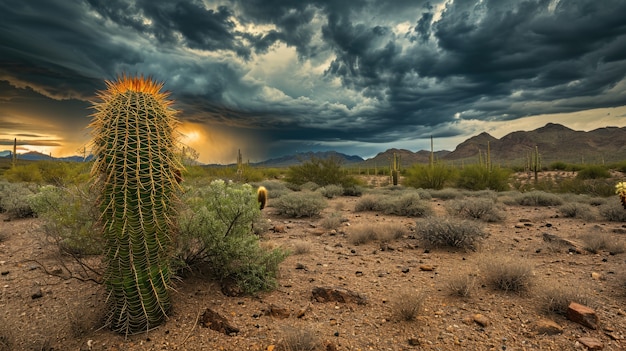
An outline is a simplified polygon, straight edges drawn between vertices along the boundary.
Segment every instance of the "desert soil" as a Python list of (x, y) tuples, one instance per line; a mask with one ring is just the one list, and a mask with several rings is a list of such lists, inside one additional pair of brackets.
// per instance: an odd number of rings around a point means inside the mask
[[(576, 254), (562, 248), (552, 247), (543, 240), (543, 232), (574, 239), (586, 234), (607, 232), (616, 240), (625, 240), (625, 230), (621, 223), (593, 222), (560, 217), (556, 208), (504, 206), (505, 221), (483, 225), (490, 235), (476, 252), (426, 248), (411, 235), (420, 219), (353, 211), (358, 198), (342, 197), (331, 200), (319, 219), (288, 219), (277, 216), (271, 206), (262, 211), (278, 230), (261, 234), (263, 244), (290, 248), (306, 242), (310, 252), (288, 257), (281, 265), (278, 289), (255, 296), (229, 297), (222, 293), (218, 284), (197, 273), (177, 282), (172, 296), (173, 310), (168, 321), (152, 331), (126, 337), (100, 328), (104, 295), (102, 287), (92, 283), (58, 277), (45, 272), (64, 272), (58, 261), (54, 246), (45, 243), (40, 219), (0, 221), (0, 228), (6, 239), (0, 243), (0, 340), (11, 344), (13, 350), (280, 350), (285, 340), (300, 330), (319, 343), (320, 350), (585, 350), (580, 338), (595, 338), (608, 350), (621, 350), (626, 344), (626, 302), (625, 291), (626, 253), (612, 255), (608, 252)], [(533, 285), (527, 293), (500, 293), (482, 283), (484, 261), (499, 255), (530, 262), (533, 268)], [(583, 294), (599, 318), (599, 327), (594, 330), (569, 320), (564, 315), (542, 313), (540, 295), (545, 288), (572, 287)], [(386, 245), (376, 241), (357, 246), (350, 244), (346, 235), (355, 225), (399, 222), (409, 230), (407, 235)], [(402, 293), (424, 293), (424, 308), (415, 321), (401, 321), (394, 317), (394, 302)], [(312, 290), (318, 287), (342, 288), (358, 293), (368, 299), (364, 305), (351, 302), (319, 302), (312, 298)], [(240, 332), (227, 335), (202, 326), (198, 321), (207, 307), (223, 316)], [(476, 276), (477, 285), (470, 297), (456, 297), (449, 294), (447, 282), (458, 275)], [(347, 221), (335, 232), (324, 230), (319, 223), (322, 218), (337, 212)], [(564, 332), (554, 335), (540, 334), (537, 327), (547, 319), (561, 326)], [(445, 216), (444, 200), (431, 199), (437, 216)]]

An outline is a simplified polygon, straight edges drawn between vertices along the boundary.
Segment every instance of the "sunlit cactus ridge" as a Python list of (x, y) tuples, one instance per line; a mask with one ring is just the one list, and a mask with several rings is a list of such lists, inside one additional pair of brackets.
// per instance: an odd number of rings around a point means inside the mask
[(105, 247), (104, 259), (106, 266), (103, 282), (107, 290), (109, 310), (107, 324), (114, 330), (127, 334), (148, 330), (162, 323), (166, 318), (171, 306), (169, 294), (171, 273), (170, 264), (173, 240), (172, 236), (177, 198), (179, 174), (182, 167), (177, 157), (176, 111), (171, 108), (172, 101), (168, 99), (168, 93), (161, 92), (163, 84), (148, 78), (122, 75), (115, 81), (106, 81), (106, 89), (98, 93), (99, 102), (94, 102), (91, 127), (93, 136), (92, 143), (95, 160), (92, 170), (93, 183), (100, 192), (99, 202)]

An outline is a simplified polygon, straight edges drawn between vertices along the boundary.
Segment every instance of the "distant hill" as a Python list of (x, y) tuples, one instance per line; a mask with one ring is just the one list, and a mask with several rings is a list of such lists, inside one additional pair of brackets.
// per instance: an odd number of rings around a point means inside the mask
[[(89, 155), (85, 161), (82, 156), (72, 156), (56, 158), (39, 152), (32, 151), (25, 153), (16, 155), (19, 160), (37, 161), (47, 160), (54, 161), (79, 162), (89, 161), (93, 159), (93, 155)], [(8, 150), (3, 150), (5, 151), (0, 151), (0, 158), (12, 158), (12, 152)]]
[(480, 150), (484, 158), (489, 142), (489, 147), (492, 161), (504, 164), (522, 164), (531, 152), (537, 147), (543, 164), (547, 166), (552, 162), (560, 161), (570, 163), (591, 163), (614, 162), (626, 160), (626, 128), (610, 127), (601, 128), (586, 132), (574, 130), (559, 124), (549, 123), (542, 127), (531, 131), (517, 131), (508, 134), (499, 139), (495, 138), (487, 133), (482, 133), (469, 139), (458, 145), (455, 150), (442, 158), (449, 161), (462, 160), (477, 162)]
[(299, 164), (314, 157), (325, 159), (331, 157), (337, 157), (345, 166), (365, 161), (362, 157), (353, 155), (352, 156), (333, 151), (327, 151), (325, 152), (314, 152), (298, 153), (270, 159), (260, 162), (254, 163), (252, 165), (268, 167), (285, 167)]
[[(401, 167), (406, 167), (416, 163), (427, 163), (430, 161), (431, 153), (430, 151), (422, 150), (415, 152), (409, 150), (392, 148), (382, 152), (378, 153), (375, 157), (365, 160), (362, 166), (371, 168), (374, 167), (387, 167), (389, 166), (394, 154), (398, 155), (400, 158)], [(437, 160), (444, 158), (450, 151), (443, 150), (434, 152), (434, 158)]]

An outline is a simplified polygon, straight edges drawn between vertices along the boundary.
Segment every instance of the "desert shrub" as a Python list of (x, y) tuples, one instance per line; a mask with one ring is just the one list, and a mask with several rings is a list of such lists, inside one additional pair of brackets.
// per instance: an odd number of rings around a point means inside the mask
[(520, 293), (528, 291), (532, 284), (532, 266), (527, 260), (508, 257), (492, 257), (486, 258), (483, 269), (486, 283), (496, 290), (507, 292), (515, 292)]
[(291, 253), (295, 255), (300, 255), (308, 253), (311, 251), (311, 243), (307, 241), (301, 240), (297, 240), (292, 243), (292, 248)]
[(565, 217), (570, 218), (576, 218), (585, 220), (590, 221), (595, 219), (594, 208), (590, 205), (586, 203), (572, 202), (568, 202), (558, 207), (558, 211)]
[(362, 244), (377, 240), (383, 242), (387, 242), (401, 238), (406, 232), (406, 228), (398, 223), (391, 222), (387, 223), (365, 224), (359, 224), (351, 227), (348, 236), (348, 241), (353, 244), (356, 245)]
[(36, 163), (40, 171), (42, 177), (42, 181), (46, 184), (58, 186), (75, 185), (87, 182), (89, 180), (91, 163), (81, 162), (71, 162), (49, 161), (40, 161)]
[(96, 192), (90, 191), (89, 185), (85, 184), (80, 185), (64, 187), (58, 187), (50, 185), (42, 187), (38, 193), (29, 199), (30, 206), (44, 219), (43, 229), (49, 239), (58, 246), (61, 252), (80, 256), (101, 254), (103, 250), (103, 242), (98, 225), (99, 213), (96, 206)]
[(277, 209), (278, 214), (293, 218), (310, 217), (318, 216), (323, 209), (327, 207), (327, 203), (321, 194), (314, 192), (297, 192), (293, 193), (287, 194), (273, 201), (273, 207)]
[(466, 198), (468, 199), (452, 200), (446, 204), (446, 210), (451, 214), (470, 219), (478, 219), (487, 222), (497, 222), (501, 221), (505, 218), (498, 209), (494, 200), (482, 198)]
[(465, 272), (463, 272), (453, 276), (446, 281), (446, 286), (450, 295), (454, 296), (463, 297), (467, 297), (471, 296), (475, 288), (476, 282), (476, 277)]
[(426, 294), (421, 291), (406, 291), (395, 296), (391, 302), (392, 314), (394, 319), (400, 321), (414, 321), (424, 309)]
[(215, 180), (208, 187), (188, 189), (185, 195), (185, 208), (180, 211), (179, 220), (179, 231), (177, 247), (177, 258), (181, 267), (205, 267), (220, 281), (234, 281), (243, 292), (250, 293), (271, 289), (275, 286), (279, 263), (283, 261), (287, 254), (283, 249), (268, 249), (261, 246), (258, 237), (252, 233), (252, 224), (260, 214), (255, 192), (251, 185), (228, 184), (220, 180)]
[(8, 215), (9, 219), (25, 218), (37, 216), (35, 212), (29, 204), (29, 198), (36, 193), (36, 185), (28, 183), (10, 183), (3, 180), (0, 184), (0, 212), (4, 212)]
[(470, 190), (478, 190), (489, 189), (497, 191), (504, 191), (509, 189), (509, 180), (511, 173), (508, 169), (494, 167), (490, 169), (480, 165), (470, 165), (464, 167), (460, 172), (456, 185), (457, 187)]
[(346, 196), (353, 196), (357, 197), (362, 195), (364, 190), (362, 189), (364, 188), (358, 185), (350, 185), (348, 186), (343, 187), (343, 195)]
[(611, 176), (609, 170), (604, 167), (600, 165), (588, 165), (582, 169), (577, 172), (576, 178), (582, 180), (591, 179), (610, 178)]
[(568, 170), (568, 167), (567, 163), (560, 161), (555, 161), (557, 162), (553, 162), (549, 165), (549, 169), (553, 170), (557, 170), (564, 171)]
[(318, 191), (325, 197), (331, 199), (337, 196), (339, 196), (343, 195), (344, 191), (343, 187), (339, 185), (332, 184), (319, 188)]
[(420, 199), (425, 200), (431, 200), (432, 198), (431, 191), (438, 191), (436, 190), (429, 190), (421, 188), (417, 188), (417, 189), (413, 191), (418, 195)]
[(320, 221), (320, 225), (325, 229), (329, 230), (336, 229), (340, 226), (343, 221), (342, 217), (339, 213), (335, 212), (325, 217)]
[(592, 253), (598, 253), (602, 250), (606, 250), (611, 252), (614, 254), (622, 253), (625, 251), (626, 247), (625, 243), (621, 240), (613, 240), (610, 235), (610, 234), (602, 232), (597, 232), (593, 233), (589, 233), (581, 236), (584, 245), (584, 249)]
[(608, 179), (601, 178), (599, 179), (586, 179), (573, 178), (569, 179), (565, 179), (557, 184), (555, 191), (563, 193), (586, 194), (596, 196), (601, 196), (608, 197), (614, 195), (615, 188), (613, 182)]
[(378, 233), (376, 226), (372, 225), (366, 225), (362, 224), (360, 225), (356, 225), (352, 226), (349, 232), (347, 237), (348, 241), (354, 245), (358, 245), (367, 243), (376, 240)]
[(626, 222), (626, 211), (618, 198), (611, 198), (604, 204), (598, 207), (598, 211), (603, 218), (608, 221), (619, 222)]
[(435, 247), (449, 247), (475, 250), (477, 245), (489, 235), (474, 221), (450, 218), (444, 218), (432, 217), (417, 223), (417, 229), (416, 234), (419, 239), (428, 245)]
[(293, 326), (287, 326), (283, 331), (283, 335), (281, 343), (279, 345), (281, 351), (313, 351), (318, 350), (321, 346), (321, 342), (312, 329), (306, 328), (297, 328)]
[(301, 185), (310, 182), (316, 183), (320, 186), (324, 186), (332, 184), (337, 184), (346, 187), (358, 184), (358, 182), (355, 178), (345, 174), (341, 168), (342, 160), (336, 157), (330, 157), (325, 159), (316, 157), (312, 157), (308, 160), (303, 162), (299, 165), (289, 167), (286, 177), (286, 181), (297, 185)]
[(588, 297), (583, 294), (580, 289), (560, 284), (551, 284), (541, 288), (538, 294), (539, 306), (540, 311), (550, 314), (552, 313), (562, 315), (566, 314), (570, 303), (574, 302), (585, 305), (588, 305), (589, 301)]
[(421, 217), (429, 216), (433, 212), (429, 202), (422, 200), (417, 193), (410, 193), (400, 196), (402, 197), (387, 197), (383, 203), (384, 208), (381, 210), (385, 214), (389, 214), (402, 216)]
[(559, 195), (543, 192), (545, 191), (530, 191), (519, 195), (515, 198), (515, 202), (519, 205), (526, 206), (558, 206), (563, 204), (563, 201)]
[(355, 212), (374, 211), (381, 211), (382, 209), (380, 200), (380, 196), (371, 195), (367, 195), (360, 198), (355, 205)]
[(36, 163), (30, 163), (25, 165), (18, 165), (9, 169), (4, 172), (4, 178), (11, 182), (39, 183), (43, 183), (43, 177), (39, 168)]
[(299, 185), (299, 191), (311, 191), (309, 192), (315, 191), (320, 188), (320, 184), (319, 186), (317, 183), (310, 181)]
[(444, 200), (455, 199), (466, 196), (465, 195), (465, 194), (457, 189), (451, 188), (444, 188), (444, 189), (432, 191), (430, 193), (433, 198), (436, 198)]
[(443, 189), (447, 183), (454, 179), (456, 173), (454, 168), (448, 166), (440, 163), (436, 163), (432, 165), (414, 164), (407, 171), (402, 185), (418, 188), (437, 189)]

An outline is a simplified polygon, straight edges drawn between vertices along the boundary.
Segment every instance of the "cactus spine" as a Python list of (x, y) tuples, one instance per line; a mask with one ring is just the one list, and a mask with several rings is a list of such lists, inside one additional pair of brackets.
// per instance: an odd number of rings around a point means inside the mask
[(173, 203), (176, 199), (180, 171), (182, 166), (176, 155), (177, 143), (175, 128), (178, 122), (167, 93), (161, 92), (163, 84), (144, 77), (130, 77), (123, 75), (113, 82), (106, 81), (107, 89), (99, 92), (98, 98), (102, 101), (94, 103), (95, 112), (91, 123), (95, 161), (92, 170), (92, 176), (100, 193), (99, 205), (105, 243), (104, 261), (106, 266), (103, 279), (108, 295), (107, 301), (109, 310), (107, 324), (115, 331), (126, 334), (149, 330), (162, 323), (166, 318), (171, 305), (169, 294), (170, 284), (170, 255), (173, 241), (171, 236), (175, 216)]

